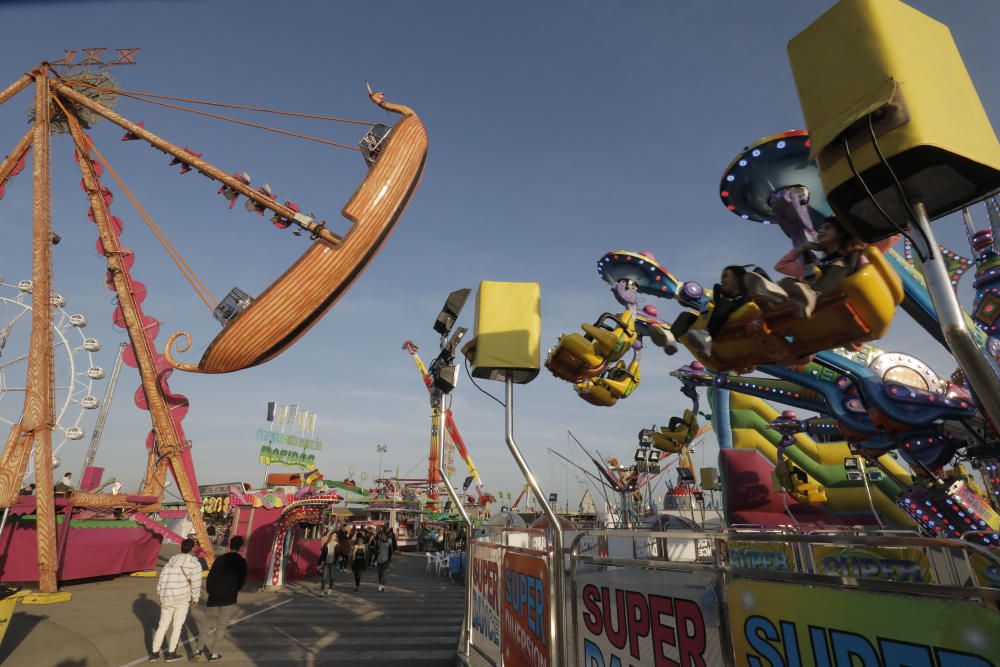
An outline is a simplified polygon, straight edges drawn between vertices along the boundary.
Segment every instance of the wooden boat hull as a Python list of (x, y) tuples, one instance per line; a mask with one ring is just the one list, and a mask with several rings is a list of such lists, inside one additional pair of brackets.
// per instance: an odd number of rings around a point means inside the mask
[(319, 239), (274, 283), (268, 288), (243, 312), (234, 317), (208, 347), (198, 365), (178, 363), (171, 356), (172, 342), (179, 337), (187, 337), (187, 333), (174, 333), (168, 341), (165, 355), (173, 367), (183, 370), (204, 373), (226, 373), (262, 364), (277, 356), (304, 334), (344, 295), (376, 255), (393, 230), (419, 183), (426, 159), (427, 135), (421, 120), (414, 114), (402, 118), (388, 138), (386, 146), (366, 179), (341, 211), (355, 225), (337, 248)]

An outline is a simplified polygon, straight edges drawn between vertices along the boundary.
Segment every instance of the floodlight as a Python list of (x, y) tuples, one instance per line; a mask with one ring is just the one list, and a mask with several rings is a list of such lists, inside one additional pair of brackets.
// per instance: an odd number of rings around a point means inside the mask
[(468, 287), (450, 293), (445, 303), (434, 324), (434, 330), (442, 336), (447, 336), (450, 332), (471, 291)]
[(641, 429), (638, 434), (639, 445), (643, 447), (647, 447), (651, 446), (655, 432), (653, 429)]
[(556, 493), (550, 493), (548, 496), (548, 502), (552, 503), (556, 503), (557, 502), (558, 494)]
[(856, 457), (849, 457), (844, 459), (844, 469), (856, 469), (859, 467), (858, 460)]

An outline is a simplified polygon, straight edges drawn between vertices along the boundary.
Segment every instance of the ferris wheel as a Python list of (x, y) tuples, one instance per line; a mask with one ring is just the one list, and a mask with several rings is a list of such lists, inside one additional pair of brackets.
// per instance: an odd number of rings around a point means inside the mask
[[(88, 319), (80, 313), (71, 313), (66, 310), (67, 302), (62, 295), (55, 293), (51, 296), (52, 309), (52, 329), (55, 376), (55, 401), (56, 425), (53, 431), (53, 466), (58, 466), (60, 461), (57, 455), (67, 442), (80, 440), (86, 435), (82, 423), (86, 412), (100, 407), (100, 400), (93, 395), (94, 382), (105, 377), (105, 370), (94, 363), (93, 354), (101, 349), (99, 341), (84, 334)], [(22, 280), (16, 284), (9, 284), (0, 276), (0, 437), (5, 437), (9, 430), (20, 418), (26, 386), (26, 376), (32, 317), (31, 293), (32, 281)], [(33, 460), (30, 460), (26, 478), (34, 474)]]

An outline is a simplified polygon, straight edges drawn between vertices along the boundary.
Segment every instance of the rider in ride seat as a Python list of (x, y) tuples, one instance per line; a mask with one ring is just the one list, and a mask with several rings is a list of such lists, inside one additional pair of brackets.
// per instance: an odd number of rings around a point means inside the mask
[[(807, 318), (811, 316), (819, 299), (824, 295), (837, 291), (844, 279), (859, 268), (864, 244), (853, 237), (832, 215), (818, 228), (817, 242), (807, 242), (795, 248), (779, 260), (775, 266), (775, 270), (793, 277), (781, 279), (777, 284), (754, 272), (746, 275), (744, 282), (754, 301), (763, 304), (780, 305), (791, 301), (794, 314), (800, 318)], [(808, 274), (802, 256), (806, 253), (817, 250), (822, 251), (823, 256), (812, 273)]]
[(731, 265), (724, 268), (719, 283), (713, 288), (713, 305), (706, 328), (690, 330), (691, 326), (699, 319), (699, 315), (690, 311), (684, 311), (676, 318), (669, 331), (656, 327), (651, 327), (650, 336), (655, 344), (663, 348), (669, 356), (678, 351), (677, 342), (682, 337), (700, 353), (710, 357), (712, 337), (722, 330), (731, 315), (750, 299), (744, 278), (749, 274), (744, 266)]

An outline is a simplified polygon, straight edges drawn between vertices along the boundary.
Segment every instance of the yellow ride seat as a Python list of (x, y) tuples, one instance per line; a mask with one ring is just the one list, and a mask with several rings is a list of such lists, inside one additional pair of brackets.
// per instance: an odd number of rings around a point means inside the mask
[(669, 453), (679, 453), (685, 445), (690, 444), (698, 430), (698, 423), (696, 414), (691, 409), (685, 409), (682, 417), (671, 417), (667, 427), (661, 428), (659, 432), (654, 432), (652, 445), (656, 448)]
[[(626, 310), (616, 316), (606, 313), (593, 325), (586, 324), (580, 325), (588, 337), (592, 339), (595, 351), (605, 357), (608, 364), (621, 359), (630, 348), (637, 338), (634, 315), (630, 310)], [(616, 326), (612, 329), (607, 328), (606, 320), (611, 320)]]
[[(885, 335), (904, 296), (901, 280), (876, 247), (870, 246), (863, 250), (863, 256), (868, 262), (846, 277), (838, 291), (822, 295), (811, 317), (801, 318), (795, 316), (790, 303), (761, 308), (756, 302), (749, 302), (733, 313), (722, 330), (712, 340), (711, 355), (705, 357), (689, 346), (689, 351), (708, 368), (716, 372), (735, 371), (746, 372), (761, 364), (801, 365), (808, 362), (815, 353), (827, 349), (875, 340)], [(704, 313), (691, 329), (702, 329), (707, 326), (709, 313)], [(689, 345), (683, 336), (680, 342)]]
[(637, 337), (634, 316), (631, 311), (627, 310), (618, 315), (604, 313), (593, 325), (587, 324), (580, 325), (587, 334), (581, 335), (576, 333), (561, 335), (557, 346), (550, 350), (546, 359), (545, 365), (556, 377), (576, 384), (598, 376), (606, 369), (608, 364), (619, 360), (631, 347)]
[(811, 482), (804, 470), (784, 458), (775, 467), (774, 471), (775, 477), (782, 487), (786, 491), (798, 502), (813, 504), (823, 503), (828, 500), (823, 486), (815, 482)]
[(599, 378), (579, 383), (575, 387), (579, 396), (590, 404), (608, 407), (615, 405), (619, 399), (627, 398), (635, 389), (641, 381), (639, 363), (635, 358), (626, 370), (624, 361), (619, 361), (613, 368), (609, 369)]

